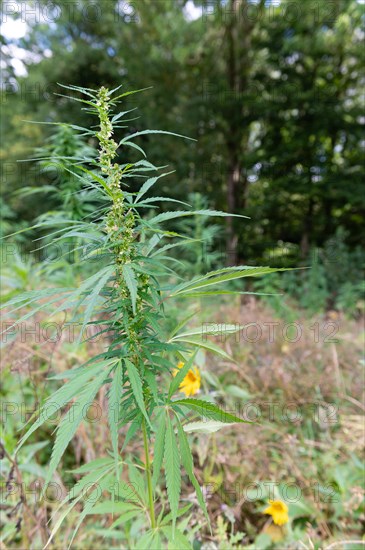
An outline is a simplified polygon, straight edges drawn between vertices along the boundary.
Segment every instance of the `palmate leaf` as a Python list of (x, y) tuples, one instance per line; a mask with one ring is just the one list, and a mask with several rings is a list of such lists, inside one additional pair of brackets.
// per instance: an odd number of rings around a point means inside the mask
[(142, 135), (157, 134), (163, 134), (190, 140), (192, 141), (196, 141), (195, 139), (182, 135), (167, 131), (159, 130), (143, 130), (130, 135), (129, 135), (125, 138), (124, 138), (119, 142), (119, 146), (125, 144), (127, 141), (130, 142), (130, 140), (136, 137), (138, 137)]
[(154, 177), (148, 179), (144, 182), (139, 191), (133, 204), (137, 204), (140, 200), (147, 192), (159, 179), (163, 177), (171, 174), (175, 172), (173, 171), (169, 171), (171, 172), (164, 173)]
[(192, 329), (187, 332), (181, 333), (174, 336), (168, 341), (170, 342), (177, 341), (188, 337), (200, 335), (203, 337), (205, 335), (211, 335), (232, 334), (237, 332), (244, 328), (244, 325), (223, 324), (209, 323), (196, 328)]
[(129, 141), (124, 141), (122, 145), (124, 146), (128, 146), (137, 150), (142, 153), (142, 154), (146, 159), (146, 154), (144, 150), (141, 147), (134, 143)]
[(206, 506), (202, 492), (199, 484), (195, 476), (193, 469), (194, 468), (193, 459), (191, 451), (187, 437), (178, 418), (177, 421), (177, 425), (179, 438), (180, 448), (182, 463), (189, 478), (196, 492), (197, 499), (199, 504), (203, 511), (209, 525), (210, 525), (210, 522)]
[(191, 346), (203, 348), (217, 355), (218, 355), (231, 362), (236, 362), (233, 358), (221, 348), (217, 345), (211, 342), (207, 341), (203, 341), (202, 339), (191, 337), (182, 337), (177, 340), (179, 341), (188, 344)]
[(162, 213), (148, 220), (144, 220), (144, 224), (152, 226), (161, 222), (180, 217), (199, 215), (207, 216), (222, 217), (232, 216), (242, 218), (247, 218), (247, 216), (238, 215), (234, 215), (228, 214), (224, 212), (215, 210), (193, 210), (191, 211), (171, 211)]
[[(126, 511), (119, 516), (113, 523), (111, 526), (111, 530), (118, 526), (122, 524), (123, 524), (129, 520), (134, 518), (140, 515), (143, 516), (145, 512), (141, 508), (137, 506), (136, 508), (132, 510)], [(117, 533), (121, 533), (121, 531), (114, 531)], [(104, 530), (103, 532), (103, 537), (104, 535)], [(123, 537), (125, 536), (123, 532)]]
[(115, 269), (114, 266), (107, 266), (109, 267), (102, 271), (105, 273), (99, 278), (92, 291), (88, 299), (88, 303), (83, 316), (83, 321), (79, 336), (77, 341), (81, 341), (86, 326), (89, 322), (94, 311), (98, 299), (101, 292), (107, 284)]
[(123, 391), (123, 368), (122, 363), (120, 360), (115, 370), (113, 379), (109, 393), (108, 414), (108, 418), (111, 436), (116, 472), (117, 478), (119, 478), (118, 471), (118, 461), (119, 457), (118, 440), (118, 432), (120, 408)]
[[(72, 378), (68, 383), (64, 385), (46, 400), (40, 411), (37, 419), (21, 439), (18, 444), (16, 451), (18, 451), (20, 448), (30, 436), (31, 434), (52, 417), (74, 397), (81, 391), (93, 376), (102, 370), (107, 372), (109, 367), (112, 368), (116, 361), (116, 359), (112, 359), (107, 361), (98, 363), (94, 365), (89, 365)], [(67, 377), (67, 373), (63, 373), (63, 378)]]
[[(96, 301), (101, 290), (106, 284), (106, 283), (111, 276), (115, 268), (109, 265), (103, 268), (95, 274), (86, 279), (77, 289), (69, 293), (68, 298), (62, 302), (62, 304), (53, 311), (53, 315), (70, 308), (75, 310), (83, 304), (86, 300), (88, 304), (87, 306), (87, 310), (83, 319), (83, 330), (91, 317)], [(95, 289), (90, 294), (86, 294), (91, 288)], [(82, 330), (78, 340), (80, 341), (82, 334)]]
[(210, 402), (205, 401), (191, 398), (176, 400), (171, 402), (172, 407), (181, 406), (185, 406), (190, 410), (197, 413), (201, 416), (214, 420), (225, 423), (252, 423), (252, 422), (244, 420), (237, 416), (226, 412), (216, 405)]
[(226, 268), (208, 273), (204, 276), (199, 277), (189, 282), (179, 284), (170, 291), (169, 296), (179, 296), (188, 294), (191, 291), (201, 290), (208, 287), (241, 278), (252, 276), (258, 276), (285, 270), (287, 269), (285, 268), (255, 267), (245, 266), (240, 267), (234, 267)]
[(124, 278), (130, 294), (132, 305), (133, 312), (135, 315), (136, 311), (137, 289), (137, 280), (134, 271), (130, 266), (126, 264), (122, 266), (122, 270)]
[(165, 438), (165, 473), (168, 499), (170, 506), (173, 524), (173, 531), (175, 527), (178, 510), (181, 488), (180, 456), (177, 441), (174, 432), (173, 426), (170, 418), (166, 415), (167, 424)]
[(152, 208), (151, 204), (152, 205), (157, 202), (171, 202), (183, 205), (184, 206), (191, 206), (187, 203), (176, 199), (158, 196), (157, 196), (155, 197), (148, 198), (144, 200), (134, 204), (135, 207), (146, 207)]
[(156, 433), (155, 440), (153, 459), (153, 474), (152, 476), (153, 488), (155, 488), (157, 484), (162, 466), (164, 454), (165, 443), (166, 425), (166, 420), (164, 412), (161, 416), (160, 422)]
[(68, 549), (70, 549), (74, 539), (83, 521), (86, 516), (94, 513), (94, 507), (98, 506), (97, 502), (101, 497), (102, 493), (110, 487), (114, 479), (114, 474), (110, 474), (106, 476), (98, 482), (93, 491), (88, 491), (86, 501), (83, 509), (78, 518), (77, 523), (68, 546)]
[(132, 503), (122, 502), (116, 502), (111, 500), (109, 501), (105, 501), (97, 504), (93, 507), (92, 511), (88, 512), (88, 514), (92, 513), (93, 514), (123, 514), (132, 510), (138, 510), (139, 514), (142, 509)]
[[(74, 473), (83, 473), (86, 468), (90, 470), (85, 476), (81, 478), (71, 490), (55, 511), (51, 519), (56, 516), (57, 519), (50, 534), (49, 538), (45, 546), (46, 549), (59, 529), (63, 522), (72, 510), (85, 495), (86, 492), (98, 487), (102, 481), (111, 471), (113, 467), (113, 461), (110, 459), (97, 459), (74, 471)], [(65, 507), (65, 505), (70, 502), (71, 502), (58, 517), (57, 516), (60, 509)], [(101, 461), (105, 461), (102, 466)]]
[(182, 532), (178, 529), (174, 529), (168, 526), (161, 528), (164, 534), (168, 541), (168, 550), (193, 550), (193, 548), (188, 540)]
[(111, 368), (102, 371), (79, 397), (75, 404), (77, 410), (73, 412), (72, 408), (65, 414), (57, 429), (55, 442), (52, 451), (50, 463), (45, 482), (45, 488), (46, 488), (52, 477), (69, 443), (73, 437), (79, 425), (83, 419), (88, 407), (93, 401), (97, 393), (103, 384), (111, 369)]
[[(189, 245), (192, 243), (202, 242), (200, 241), (202, 240), (198, 239), (185, 238), (181, 236), (180, 237), (182, 240), (178, 242), (167, 244), (158, 249), (152, 254), (151, 253), (151, 257), (154, 257), (163, 253), (164, 252), (173, 248), (179, 247), (183, 247)], [(164, 237), (160, 236), (159, 235), (159, 240)]]
[(197, 433), (195, 432), (206, 433), (214, 433), (223, 428), (234, 425), (234, 423), (226, 423), (213, 420), (205, 421), (192, 422), (185, 424), (183, 428), (184, 432), (188, 433), (192, 432)]
[(156, 182), (161, 176), (157, 176), (147, 179), (141, 187), (135, 199), (134, 204), (137, 204), (138, 202), (142, 197)]
[(149, 426), (151, 426), (150, 421), (145, 406), (142, 388), (142, 383), (140, 375), (136, 367), (129, 359), (125, 358), (124, 362), (126, 366), (128, 377), (132, 390), (135, 400), (138, 406), (147, 422)]
[[(123, 93), (116, 97), (113, 97), (112, 100), (112, 104), (122, 98), (144, 91), (151, 89), (153, 87), (146, 87), (146, 88), (135, 90), (128, 91)], [(110, 92), (110, 94), (114, 93), (115, 91), (121, 87), (123, 85), (119, 86)], [(132, 136), (127, 136), (130, 137)]]

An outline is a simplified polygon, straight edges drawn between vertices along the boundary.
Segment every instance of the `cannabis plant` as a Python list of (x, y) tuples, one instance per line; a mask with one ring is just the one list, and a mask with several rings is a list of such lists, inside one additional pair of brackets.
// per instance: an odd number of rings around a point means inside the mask
[[(146, 160), (145, 152), (134, 140), (140, 136), (159, 133), (182, 137), (177, 134), (147, 130), (125, 135), (120, 141), (115, 140), (115, 130), (124, 128), (128, 110), (115, 112), (116, 105), (133, 92), (119, 93), (120, 87), (110, 90), (103, 87), (98, 90), (69, 86), (72, 99), (80, 103), (88, 113), (98, 118), (95, 131), (68, 125), (82, 133), (93, 134), (99, 144), (98, 158), (86, 157), (69, 169), (93, 195), (97, 192), (101, 207), (85, 220), (64, 216), (57, 220), (58, 228), (54, 231), (55, 220), (44, 220), (36, 225), (49, 232), (55, 243), (80, 235), (89, 245), (86, 260), (94, 271), (75, 288), (44, 288), (14, 297), (7, 305), (7, 312), (12, 317), (25, 308), (25, 314), (13, 321), (15, 326), (41, 310), (52, 311), (53, 316), (65, 310), (72, 312), (69, 323), (77, 323), (80, 343), (92, 324), (105, 341), (104, 351), (76, 368), (54, 375), (55, 380), (66, 380), (29, 422), (28, 429), (19, 442), (19, 449), (42, 424), (59, 412), (64, 413), (57, 427), (44, 490), (52, 479), (68, 446), (100, 390), (104, 387), (107, 393), (107, 408), (103, 413), (108, 417), (109, 435), (105, 437), (106, 454), (80, 467), (75, 473), (82, 476), (61, 504), (52, 524), (49, 543), (73, 508), (81, 509), (70, 543), (86, 517), (91, 514), (110, 514), (113, 519), (111, 528), (115, 534), (119, 527), (133, 518), (148, 518), (136, 548), (162, 548), (166, 543), (178, 548), (191, 548), (181, 517), (192, 505), (180, 507), (182, 470), (195, 490), (197, 503), (210, 523), (202, 488), (194, 474), (193, 458), (187, 434), (196, 431), (216, 431), (225, 424), (241, 423), (245, 421), (210, 401), (193, 397), (181, 398), (179, 388), (193, 366), (196, 353), (201, 347), (228, 358), (226, 352), (206, 338), (208, 334), (233, 333), (241, 328), (233, 325), (190, 326), (180, 323), (171, 334), (166, 334), (165, 325), (169, 301), (179, 300), (183, 309), (186, 300), (235, 293), (221, 285), (240, 278), (268, 273), (275, 269), (247, 266), (225, 267), (186, 281), (178, 280), (168, 253), (174, 247), (187, 246), (191, 239), (164, 229), (164, 222), (187, 216), (227, 216), (223, 212), (212, 210), (183, 210), (165, 211), (144, 218), (143, 213), (166, 201), (179, 202), (158, 196), (149, 197), (148, 193), (166, 173)], [(140, 438), (144, 449), (144, 460), (129, 455), (127, 444)], [(139, 150), (142, 159), (132, 164), (126, 160), (129, 147)], [(141, 181), (138, 192), (130, 192), (130, 183)], [(121, 443), (121, 431), (126, 435)]]

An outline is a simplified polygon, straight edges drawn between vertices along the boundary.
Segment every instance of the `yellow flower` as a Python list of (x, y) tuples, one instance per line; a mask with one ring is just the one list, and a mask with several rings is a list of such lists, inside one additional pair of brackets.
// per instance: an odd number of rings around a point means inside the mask
[[(201, 383), (201, 379), (199, 371), (196, 366), (192, 369), (190, 369), (184, 378), (179, 387), (180, 392), (185, 393), (186, 397), (194, 395), (199, 391)], [(181, 369), (184, 365), (184, 363), (180, 361), (177, 366), (177, 369)], [(178, 370), (175, 369), (174, 376), (176, 376)]]
[(263, 513), (271, 515), (274, 523), (280, 526), (286, 524), (289, 520), (288, 511), (288, 507), (284, 502), (280, 501), (269, 500), (269, 507), (266, 508)]
[(290, 350), (289, 346), (287, 344), (283, 344), (281, 348), (281, 352), (287, 354)]

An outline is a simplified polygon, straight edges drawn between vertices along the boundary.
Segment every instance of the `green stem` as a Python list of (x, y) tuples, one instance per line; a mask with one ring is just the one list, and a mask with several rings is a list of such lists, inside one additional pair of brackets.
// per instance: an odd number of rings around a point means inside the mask
[(145, 419), (142, 419), (142, 426), (144, 445), (145, 457), (146, 467), (147, 483), (148, 487), (149, 507), (151, 526), (153, 530), (156, 526), (155, 515), (153, 494), (152, 481), (151, 470), (151, 466), (149, 452), (149, 447), (148, 438)]

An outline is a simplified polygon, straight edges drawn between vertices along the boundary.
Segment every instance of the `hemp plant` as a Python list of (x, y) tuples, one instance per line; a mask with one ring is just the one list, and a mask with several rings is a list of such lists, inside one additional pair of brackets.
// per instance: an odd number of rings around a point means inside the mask
[[(229, 281), (276, 271), (267, 267), (226, 267), (180, 282), (172, 267), (168, 251), (175, 246), (188, 246), (191, 239), (163, 227), (164, 222), (186, 216), (227, 216), (224, 212), (212, 210), (184, 210), (166, 211), (143, 218), (144, 210), (155, 207), (163, 201), (180, 202), (162, 197), (148, 197), (149, 190), (166, 174), (146, 160), (144, 150), (132, 140), (142, 135), (161, 133), (181, 137), (177, 134), (147, 129), (114, 141), (115, 130), (123, 128), (129, 111), (114, 112), (119, 102), (133, 92), (119, 93), (120, 87), (110, 90), (103, 87), (98, 90), (67, 86), (76, 96), (66, 96), (80, 103), (87, 112), (97, 117), (97, 129), (92, 130), (70, 125), (74, 129), (92, 136), (99, 142), (98, 158), (85, 158), (68, 168), (92, 194), (98, 193), (101, 207), (88, 220), (58, 219), (59, 228), (51, 233), (56, 243), (79, 235), (89, 245), (84, 260), (95, 272), (79, 284), (78, 288), (44, 288), (15, 297), (7, 305), (10, 316), (25, 306), (28, 312), (13, 323), (21, 322), (42, 309), (54, 314), (68, 310), (74, 313), (70, 321), (78, 323), (80, 343), (91, 324), (106, 338), (104, 352), (65, 372), (55, 374), (54, 380), (68, 380), (47, 399), (19, 442), (18, 450), (38, 428), (58, 412), (64, 413), (57, 427), (44, 490), (52, 479), (68, 446), (93, 401), (102, 387), (106, 388), (109, 435), (105, 440), (107, 454), (81, 466), (75, 473), (83, 475), (60, 505), (50, 535), (49, 543), (64, 520), (77, 504), (83, 504), (70, 544), (85, 518), (91, 514), (111, 514), (114, 520), (111, 529), (115, 529), (132, 519), (146, 517), (145, 529), (135, 548), (160, 548), (167, 543), (179, 548), (191, 548), (190, 542), (179, 526), (180, 518), (192, 505), (180, 507), (182, 468), (196, 492), (196, 499), (209, 525), (209, 518), (202, 490), (194, 474), (193, 458), (187, 434), (196, 431), (216, 431), (225, 424), (242, 423), (243, 419), (227, 412), (211, 401), (178, 395), (180, 386), (193, 366), (197, 351), (202, 347), (227, 359), (226, 352), (205, 337), (209, 334), (236, 332), (240, 327), (227, 324), (184, 328), (188, 319), (178, 325), (172, 333), (166, 334), (166, 319), (169, 301), (236, 294), (221, 286)], [(144, 461), (130, 455), (127, 444), (139, 438), (144, 449)], [(137, 149), (143, 158), (135, 163), (117, 162), (119, 154), (125, 159), (129, 146)], [(137, 192), (131, 192), (129, 182), (144, 181)], [(56, 222), (45, 221), (36, 225), (46, 229)], [(126, 437), (121, 445), (121, 428)], [(85, 487), (89, 494), (85, 500)]]

